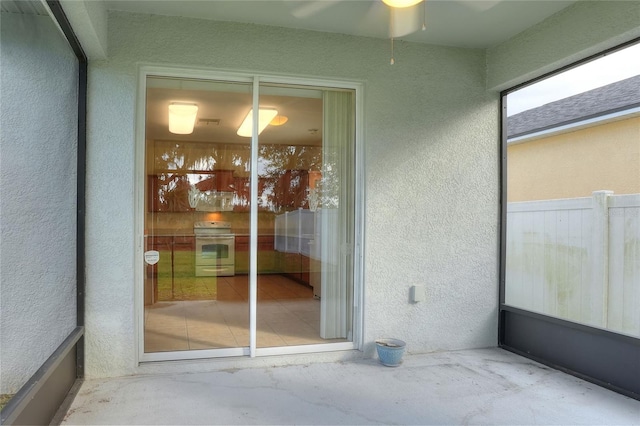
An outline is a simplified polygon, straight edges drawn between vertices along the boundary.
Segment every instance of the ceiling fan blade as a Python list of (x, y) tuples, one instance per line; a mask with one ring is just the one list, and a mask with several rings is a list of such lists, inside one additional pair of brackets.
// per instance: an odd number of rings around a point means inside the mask
[(308, 1), (301, 5), (295, 8), (291, 13), (294, 17), (302, 19), (310, 17), (324, 10), (341, 1), (342, 0), (315, 0), (313, 1)]
[(423, 10), (424, 6), (422, 2), (413, 6), (404, 8), (390, 8), (391, 17), (390, 34), (393, 37), (401, 37), (412, 33), (418, 30), (422, 26)]
[(471, 9), (475, 10), (479, 12), (484, 12), (494, 7), (499, 4), (503, 0), (458, 0), (459, 3)]

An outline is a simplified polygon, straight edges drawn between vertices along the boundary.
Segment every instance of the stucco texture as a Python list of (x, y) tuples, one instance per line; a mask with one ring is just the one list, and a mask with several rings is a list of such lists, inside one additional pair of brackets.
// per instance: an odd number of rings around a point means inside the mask
[(493, 47), (487, 50), (487, 87), (493, 90), (505, 90), (591, 56), (640, 36), (640, 1), (603, 1), (595, 0), (589, 1), (581, 0), (537, 25), (526, 30), (504, 43)]
[[(364, 327), (365, 354), (373, 355), (373, 340), (384, 335), (406, 339), (409, 353), (495, 346), (497, 342), (498, 258), (498, 109), (498, 95), (485, 92), (484, 51), (396, 42), (396, 65), (389, 65), (389, 41), (335, 34), (190, 19), (112, 12), (109, 16), (109, 60), (90, 63), (89, 94), (87, 212), (87, 375), (111, 376), (136, 372), (134, 227), (135, 113), (138, 63), (178, 65), (187, 68), (210, 68), (352, 80), (364, 83), (363, 140), (365, 174)], [(409, 288), (413, 285), (426, 285), (427, 301), (414, 304), (409, 302)]]
[(634, 117), (507, 146), (508, 181), (508, 202), (583, 197), (590, 197), (593, 191), (610, 190), (618, 195), (640, 193), (640, 117)]
[(76, 205), (77, 89), (78, 64), (71, 49), (49, 17), (1, 13), (1, 50), (2, 72), (0, 85), (2, 92), (0, 136), (0, 216), (0, 307), (0, 361), (1, 393), (15, 393), (39, 368), (76, 326)]

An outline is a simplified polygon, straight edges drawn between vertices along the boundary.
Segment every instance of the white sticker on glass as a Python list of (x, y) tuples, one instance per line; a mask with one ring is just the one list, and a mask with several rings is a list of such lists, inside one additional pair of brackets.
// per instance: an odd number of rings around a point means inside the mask
[(154, 250), (149, 250), (151, 251), (146, 251), (144, 254), (144, 259), (146, 263), (150, 265), (154, 265), (158, 263), (159, 259), (159, 252)]

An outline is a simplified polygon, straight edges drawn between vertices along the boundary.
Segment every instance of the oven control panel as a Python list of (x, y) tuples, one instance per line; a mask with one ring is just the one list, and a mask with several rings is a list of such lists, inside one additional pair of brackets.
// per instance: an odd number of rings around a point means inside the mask
[(194, 233), (196, 236), (201, 235), (211, 235), (230, 234), (231, 226), (231, 222), (207, 221), (200, 221), (194, 223)]

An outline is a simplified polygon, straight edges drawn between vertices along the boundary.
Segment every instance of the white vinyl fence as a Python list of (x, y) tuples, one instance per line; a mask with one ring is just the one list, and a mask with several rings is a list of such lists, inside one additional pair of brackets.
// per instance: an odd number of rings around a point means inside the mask
[(507, 209), (506, 300), (508, 305), (634, 336), (640, 337), (640, 194), (614, 196), (612, 191), (595, 191), (591, 197), (542, 201), (509, 203)]

